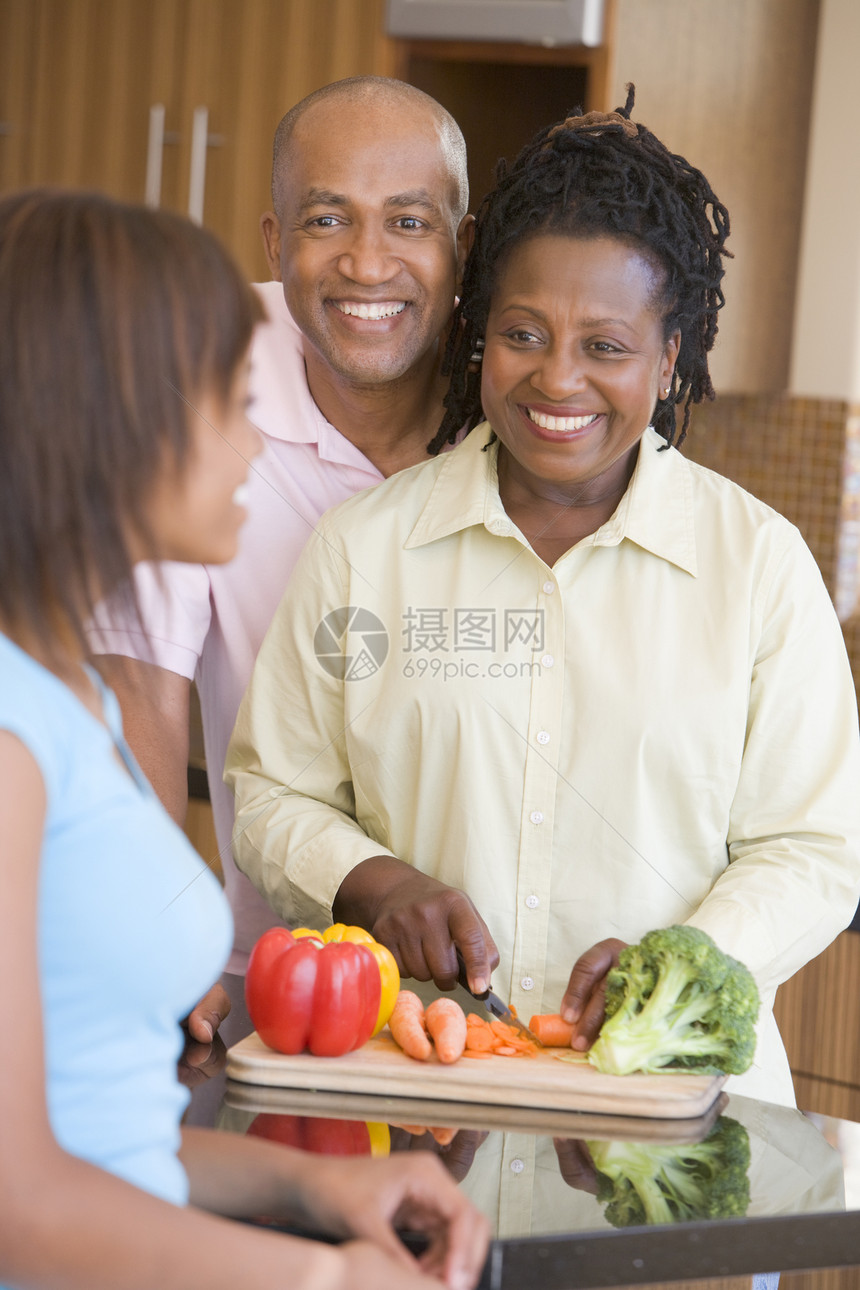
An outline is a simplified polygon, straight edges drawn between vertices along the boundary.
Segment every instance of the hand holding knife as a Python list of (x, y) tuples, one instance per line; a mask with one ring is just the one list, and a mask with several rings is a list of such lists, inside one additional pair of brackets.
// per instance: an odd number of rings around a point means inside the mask
[(473, 991), (468, 983), (466, 966), (459, 949), (456, 948), (458, 964), (458, 983), (477, 1001), (481, 1002), (492, 1016), (517, 1029), (538, 1046), (542, 1047), (539, 1040), (529, 1029), (493, 991), (488, 989), (480, 993)]

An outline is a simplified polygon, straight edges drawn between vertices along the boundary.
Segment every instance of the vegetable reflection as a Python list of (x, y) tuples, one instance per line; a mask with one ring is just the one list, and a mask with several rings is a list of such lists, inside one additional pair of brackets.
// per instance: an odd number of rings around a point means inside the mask
[(661, 1224), (745, 1216), (750, 1204), (749, 1166), (751, 1158), (749, 1136), (744, 1126), (732, 1118), (721, 1115), (703, 1141), (683, 1144), (652, 1142), (554, 1140), (561, 1174), (569, 1186), (593, 1193), (604, 1207), (605, 1218), (615, 1227)]

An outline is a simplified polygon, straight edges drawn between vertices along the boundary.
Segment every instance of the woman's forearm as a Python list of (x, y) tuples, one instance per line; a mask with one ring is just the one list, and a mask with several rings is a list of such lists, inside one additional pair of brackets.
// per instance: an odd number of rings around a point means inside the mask
[(239, 1218), (265, 1214), (300, 1223), (305, 1213), (301, 1198), (302, 1179), (308, 1168), (307, 1155), (291, 1148), (238, 1134), (217, 1132), (203, 1128), (187, 1128), (183, 1130), (180, 1157), (189, 1179), (190, 1203), (210, 1212)]
[(269, 1290), (288, 1285), (306, 1290), (346, 1290), (349, 1280), (346, 1255), (333, 1247), (244, 1226), (191, 1208), (182, 1208), (158, 1199), (93, 1166), (57, 1151), (44, 1170), (33, 1159), (20, 1168), (15, 1188), (0, 1188), (4, 1201), (3, 1233), (0, 1237), (0, 1281), (55, 1290), (186, 1290), (192, 1285), (206, 1285), (207, 1290)]

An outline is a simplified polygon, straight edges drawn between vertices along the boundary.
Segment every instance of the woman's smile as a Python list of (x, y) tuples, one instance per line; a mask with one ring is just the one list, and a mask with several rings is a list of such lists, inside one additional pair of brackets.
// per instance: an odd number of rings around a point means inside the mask
[(526, 405), (521, 408), (538, 438), (545, 438), (549, 440), (563, 438), (577, 438), (595, 426), (601, 415), (597, 413), (579, 413), (561, 409), (548, 410), (537, 405)]

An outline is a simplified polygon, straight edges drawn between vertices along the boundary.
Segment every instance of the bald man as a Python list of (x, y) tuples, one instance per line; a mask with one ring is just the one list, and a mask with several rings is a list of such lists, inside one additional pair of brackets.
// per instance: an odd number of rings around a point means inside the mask
[[(234, 949), (223, 981), (241, 1025), (242, 978), (253, 942), (279, 919), (232, 861), (230, 846), (234, 802), (220, 779), (229, 736), (262, 639), (301, 549), (323, 511), (400, 469), (427, 459), (426, 446), (440, 425), (445, 384), (439, 364), (471, 231), (464, 138), (454, 120), (435, 100), (403, 82), (363, 76), (328, 85), (305, 98), (282, 119), (274, 139), (273, 208), (260, 222), (273, 281), (259, 287), (270, 320), (259, 328), (251, 347), (250, 418), (263, 434), (264, 450), (252, 465), (240, 554), (228, 566), (140, 566), (137, 587), (146, 633), (105, 613), (93, 644), (122, 706), (126, 735), (142, 767), (172, 816), (182, 824), (186, 813), (190, 688), (195, 680), (200, 697), (206, 757), (218, 848), (235, 924)], [(214, 1035), (228, 1007), (216, 991), (192, 1013), (188, 1027), (199, 1040)]]

